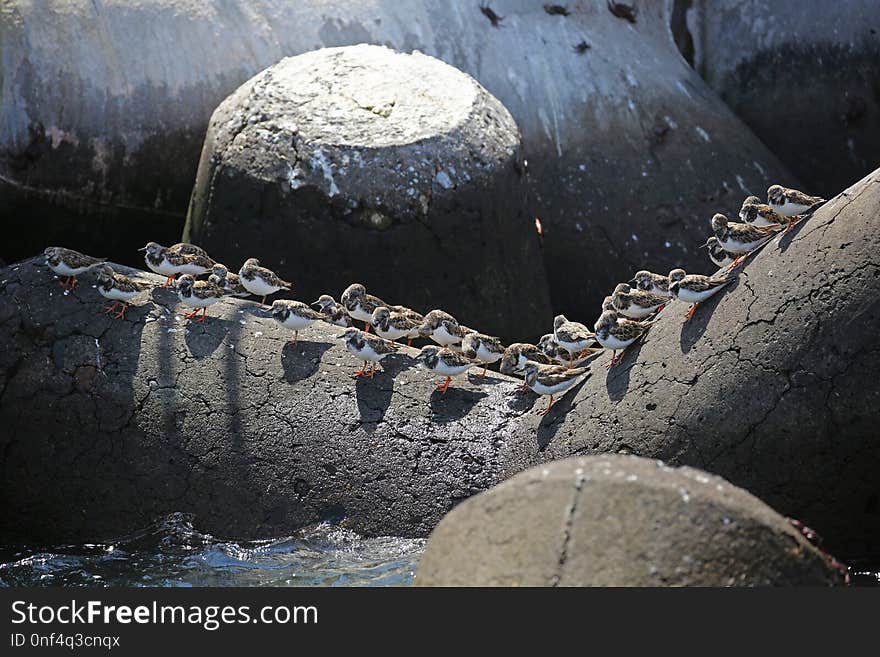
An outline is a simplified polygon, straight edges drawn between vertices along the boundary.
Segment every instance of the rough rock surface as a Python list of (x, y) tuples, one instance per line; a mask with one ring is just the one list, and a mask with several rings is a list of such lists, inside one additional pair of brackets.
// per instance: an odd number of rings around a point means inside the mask
[[(672, 2), (639, 2), (635, 24), (611, 14), (606, 0), (565, 3), (569, 15), (550, 14), (535, 0), (493, 0), (490, 8), (503, 19), (494, 27), (475, 0), (387, 2), (380, 0), (208, 0), (104, 0), (60, 0), (49, 5), (28, 0), (6, 0), (0, 22), (0, 59), (4, 71), (0, 129), (0, 202), (16, 203), (17, 226), (38, 225), (1, 253), (10, 262), (40, 251), (50, 229), (53, 242), (116, 258), (149, 240), (175, 242), (180, 230), (208, 120), (217, 105), (247, 79), (283, 58), (320, 48), (366, 43), (383, 44), (404, 52), (419, 49), (473, 76), (508, 108), (524, 135), (530, 215), (541, 217), (545, 230), (544, 249), (555, 306), (565, 313), (600, 301), (612, 283), (644, 258), (663, 269), (700, 262), (699, 245), (709, 217), (718, 209), (734, 210), (745, 191), (761, 194), (774, 181), (796, 182), (770, 152), (735, 117), (678, 54), (668, 26)], [(79, 226), (99, 211), (105, 229), (80, 243)], [(141, 209), (141, 215), (117, 207)]]
[(719, 477), (688, 467), (673, 469), (660, 462), (632, 456), (606, 455), (566, 459), (532, 468), (457, 506), (432, 532), (414, 582), (421, 586), (735, 586), (802, 585), (825, 586), (844, 583), (844, 575), (834, 563), (809, 543), (792, 524), (754, 496)]
[(508, 111), (473, 79), (431, 56), (402, 54), (383, 47), (362, 45), (320, 50), (284, 60), (251, 79), (219, 106), (209, 125), (184, 237), (205, 247), (214, 258), (237, 267), (244, 258), (257, 253), (263, 263), (291, 273), (299, 297), (313, 299), (329, 290), (338, 295), (354, 280), (393, 304), (401, 299), (424, 312), (439, 307), (480, 327), (483, 331), (511, 338), (518, 334), (537, 338), (551, 312), (535, 226), (526, 213), (520, 133)]
[(809, 186), (810, 193), (828, 196), (877, 167), (877, 154), (880, 150), (880, 76), (877, 63), (880, 59), (880, 5), (874, 0), (841, 0), (831, 4), (822, 0), (711, 0), (695, 3), (687, 18), (693, 36), (695, 66), (707, 82), (792, 171)]
[(876, 344), (880, 315), (877, 215), (880, 211), (880, 170), (834, 199), (750, 260), (737, 281), (700, 307), (690, 323), (682, 325), (685, 304), (671, 303), (644, 341), (628, 350), (621, 365), (609, 372), (597, 360), (590, 379), (561, 398), (547, 417), (537, 416), (543, 404), (498, 374), (483, 382), (458, 382), (445, 397), (432, 391), (433, 381), (409, 368), (407, 354), (387, 359), (389, 374), (354, 383), (347, 377), (357, 364), (327, 329), (316, 326), (301, 333), (298, 349), (283, 346), (288, 336), (274, 322), (252, 314), (249, 301), (229, 301), (212, 308), (206, 324), (185, 326), (162, 306), (176, 307), (176, 296), (161, 290), (121, 322), (100, 315), (101, 300), (85, 279), (73, 294), (64, 297), (43, 264), (23, 263), (0, 270), (0, 454), (4, 505), (0, 534), (54, 541), (121, 533), (174, 510), (194, 513), (199, 526), (216, 535), (269, 535), (329, 516), (345, 516), (352, 527), (368, 534), (426, 535), (456, 503), (542, 461), (595, 452), (630, 452), (716, 473), (818, 531), (838, 557), (866, 556), (880, 540), (878, 415), (880, 352)]

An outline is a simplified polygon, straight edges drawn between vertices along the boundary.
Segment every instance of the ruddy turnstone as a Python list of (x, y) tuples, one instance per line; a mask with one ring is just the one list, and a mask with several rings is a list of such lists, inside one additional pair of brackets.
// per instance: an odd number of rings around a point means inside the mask
[(628, 281), (629, 285), (636, 287), (641, 290), (654, 294), (668, 297), (671, 296), (668, 290), (668, 277), (643, 270), (636, 273), (632, 280)]
[(461, 352), (466, 358), (477, 361), (483, 365), (483, 371), (480, 378), (485, 378), (487, 370), (487, 366), (500, 360), (503, 356), (505, 349), (500, 339), (496, 337), (483, 334), (477, 332), (473, 332), (465, 335), (462, 341), (462, 347)]
[(545, 365), (532, 361), (528, 361), (520, 368), (524, 375), (526, 385), (539, 395), (549, 395), (549, 402), (547, 408), (541, 413), (542, 417), (548, 414), (553, 404), (553, 396), (562, 394), (588, 377), (590, 373), (589, 368), (569, 368), (563, 365)]
[[(375, 335), (369, 334), (354, 327), (353, 326), (337, 337), (345, 339), (346, 348), (365, 363), (363, 368), (354, 372), (355, 378), (365, 374), (371, 378), (375, 375), (377, 363), (386, 356), (397, 351), (400, 347), (395, 343), (383, 339)], [(367, 362), (372, 362), (372, 367), (368, 373)]]
[(646, 321), (638, 321), (619, 318), (615, 311), (604, 311), (594, 326), (596, 339), (606, 350), (612, 350), (612, 359), (606, 367), (610, 368), (622, 360), (623, 352), (618, 360), (616, 352), (619, 350), (623, 351), (648, 331), (654, 320)]
[[(98, 272), (97, 277), (97, 288), (101, 295), (115, 303), (105, 309), (105, 313), (113, 313), (116, 318), (124, 318), (129, 302), (140, 293), (151, 287), (150, 283), (132, 278), (115, 272), (111, 266), (104, 264)], [(121, 309), (117, 309), (121, 304)]]
[(771, 185), (767, 191), (768, 204), (777, 214), (787, 217), (802, 214), (817, 204), (826, 202), (824, 198), (807, 195), (795, 189), (785, 188), (779, 185)]
[(708, 253), (711, 260), (719, 267), (725, 267), (729, 265), (732, 265), (737, 256), (726, 251), (720, 246), (717, 237), (713, 236), (709, 237), (704, 246), (708, 249)]
[(419, 329), (419, 335), (422, 337), (429, 337), (434, 341), (442, 346), (446, 347), (460, 344), (465, 334), (472, 331), (461, 326), (456, 319), (449, 314), (441, 310), (433, 310), (424, 316), (424, 320)]
[(324, 315), (324, 321), (330, 324), (346, 328), (354, 326), (352, 320), (346, 308), (335, 300), (332, 296), (324, 294), (319, 297), (319, 299), (311, 304), (313, 306), (318, 306), (320, 310)]
[(744, 202), (739, 212), (739, 217), (742, 222), (759, 226), (786, 225), (789, 223), (789, 219), (777, 213), (768, 205), (763, 203), (756, 196), (749, 196)]
[(207, 307), (219, 301), (225, 296), (224, 291), (220, 286), (211, 281), (197, 280), (190, 274), (185, 274), (177, 280), (177, 291), (179, 299), (184, 304), (196, 309), (185, 315), (186, 319), (194, 319), (201, 309), (202, 315), (196, 320), (201, 323), (205, 321)]
[(609, 295), (604, 298), (602, 304), (601, 308), (603, 312), (607, 310), (614, 310), (614, 308), (612, 296)]
[(478, 363), (468, 358), (461, 353), (433, 345), (429, 345), (422, 348), (416, 358), (430, 371), (447, 377), (444, 382), (436, 389), (445, 394), (448, 389), (452, 377), (463, 373)]
[(283, 299), (279, 299), (274, 301), (271, 307), (271, 313), (273, 318), (284, 327), (294, 331), (294, 339), (287, 343), (296, 346), (298, 339), (298, 331), (308, 327), (317, 321), (326, 318), (323, 314), (316, 311), (306, 304), (298, 301)]
[[(553, 332), (542, 336), (537, 345), (540, 350), (553, 361), (555, 361), (561, 358), (561, 352), (565, 351), (556, 341)], [(565, 356), (569, 355), (566, 351)]]
[(733, 264), (737, 264), (743, 257), (771, 239), (782, 227), (778, 225), (762, 226), (733, 222), (729, 222), (726, 216), (717, 212), (712, 219), (712, 227), (719, 246), (728, 252), (737, 256)]
[(563, 315), (559, 315), (554, 318), (554, 338), (559, 346), (567, 351), (569, 355), (569, 367), (573, 366), (574, 358), (576, 354), (580, 354), (586, 350), (591, 344), (595, 342), (595, 334), (588, 329), (585, 325), (575, 322), (571, 322)]
[(158, 274), (166, 276), (166, 281), (162, 287), (166, 288), (173, 284), (176, 276), (181, 273), (196, 276), (209, 272), (215, 263), (201, 248), (191, 244), (183, 243), (176, 244), (171, 247), (166, 247), (154, 242), (149, 242), (139, 250), (145, 252), (145, 262), (149, 269)]
[(239, 272), (239, 279), (244, 288), (253, 295), (262, 297), (261, 305), (264, 305), (267, 296), (283, 289), (292, 290), (292, 283), (282, 280), (279, 276), (269, 269), (261, 266), (259, 259), (251, 258), (244, 263)]
[(229, 272), (226, 266), (220, 263), (215, 263), (211, 269), (212, 273), (209, 277), (208, 280), (214, 283), (223, 289), (226, 296), (245, 297), (250, 295), (247, 289), (241, 284), (239, 275)]
[(507, 347), (503, 353), (499, 370), (502, 374), (509, 375), (518, 374), (521, 367), (529, 360), (537, 362), (541, 364), (553, 364), (554, 361), (537, 346), (529, 343), (513, 343)]
[(364, 322), (365, 326), (364, 331), (369, 332), (373, 311), (378, 307), (385, 306), (383, 307), (391, 308), (390, 304), (385, 303), (384, 301), (373, 295), (366, 293), (365, 287), (359, 283), (354, 283), (347, 287), (341, 296), (340, 301), (346, 308), (353, 319)]
[(373, 310), (370, 321), (367, 326), (372, 325), (375, 330), (376, 334), (383, 338), (394, 341), (402, 337), (406, 337), (411, 341), (414, 337), (418, 337), (418, 332), (420, 323), (408, 317), (403, 313), (393, 312), (387, 307), (383, 306), (378, 306)]
[(693, 304), (686, 315), (685, 321), (690, 320), (699, 304), (716, 293), (734, 279), (729, 272), (720, 273), (713, 276), (709, 276), (694, 274), (688, 276), (684, 270), (679, 268), (671, 271), (669, 275), (670, 285), (670, 291), (674, 297), (682, 301)]
[(76, 286), (76, 277), (90, 269), (103, 263), (106, 259), (92, 257), (64, 247), (47, 247), (44, 251), (47, 264), (52, 271), (60, 276), (65, 276), (65, 281), (61, 282), (65, 290), (72, 291)]
[(616, 287), (612, 296), (612, 302), (615, 310), (621, 315), (630, 319), (643, 319), (660, 310), (669, 301), (669, 297), (631, 288), (628, 283), (620, 283)]

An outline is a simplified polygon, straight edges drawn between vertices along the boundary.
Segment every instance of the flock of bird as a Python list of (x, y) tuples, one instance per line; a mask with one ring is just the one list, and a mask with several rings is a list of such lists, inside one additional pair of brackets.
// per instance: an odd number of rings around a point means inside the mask
[[(715, 275), (688, 274), (681, 268), (664, 275), (639, 270), (629, 282), (619, 284), (603, 302), (601, 314), (592, 330), (559, 314), (554, 320), (552, 332), (543, 336), (537, 344), (517, 343), (504, 346), (500, 339), (466, 327), (444, 310), (433, 310), (424, 315), (404, 306), (389, 304), (369, 293), (357, 282), (343, 292), (338, 303), (331, 295), (323, 295), (311, 305), (286, 298), (273, 301), (270, 314), (278, 323), (295, 333), (291, 344), (297, 343), (298, 332), (320, 320), (346, 329), (339, 337), (364, 365), (353, 374), (372, 378), (381, 359), (399, 350), (398, 339), (428, 338), (437, 344), (423, 347), (416, 358), (430, 372), (446, 377), (438, 389), (445, 394), (452, 379), (477, 365), (485, 378), (488, 366), (500, 360), (500, 373), (524, 376), (523, 387), (550, 398), (544, 416), (552, 406), (554, 396), (565, 392), (590, 375), (584, 361), (603, 349), (613, 352), (608, 368), (620, 362), (624, 350), (643, 336), (654, 322), (654, 318), (673, 298), (692, 304), (685, 321), (690, 319), (698, 306), (733, 280), (731, 272), (742, 260), (785, 228), (810, 214), (825, 201), (775, 184), (769, 188), (767, 204), (753, 195), (745, 199), (739, 214), (741, 222), (729, 222), (724, 214), (715, 214), (712, 219), (713, 234), (705, 244), (713, 262), (721, 268)], [(264, 306), (267, 296), (293, 287), (253, 257), (245, 262), (236, 275), (210, 258), (202, 248), (184, 242), (167, 248), (151, 241), (143, 249), (147, 267), (166, 278), (163, 288), (174, 286), (181, 302), (194, 309), (185, 318), (204, 322), (208, 307), (228, 296), (260, 296)], [(74, 290), (77, 276), (96, 268), (98, 292), (114, 303), (105, 310), (122, 319), (130, 302), (153, 284), (115, 272), (104, 260), (61, 247), (45, 248), (47, 265), (64, 280), (65, 290)], [(364, 322), (364, 330), (353, 327), (353, 320)], [(196, 279), (208, 273), (207, 281)]]

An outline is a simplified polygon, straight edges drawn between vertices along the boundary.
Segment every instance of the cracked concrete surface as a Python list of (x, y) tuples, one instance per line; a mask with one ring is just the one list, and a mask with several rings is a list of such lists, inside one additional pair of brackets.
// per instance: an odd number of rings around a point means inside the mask
[(671, 468), (659, 462), (632, 456), (605, 455), (567, 459), (535, 467), (458, 506), (432, 531), (414, 583), (420, 586), (827, 586), (844, 584), (844, 573), (834, 561), (815, 548), (789, 522), (758, 499), (721, 478), (689, 467)]
[(800, 519), (824, 536), (827, 546), (840, 557), (864, 555), (877, 547), (880, 456), (876, 430), (880, 400), (878, 328), (880, 318), (877, 216), (880, 212), (879, 170), (834, 199), (747, 262), (736, 282), (699, 308), (691, 322), (682, 325), (686, 304), (671, 303), (644, 340), (627, 351), (622, 364), (609, 372), (598, 358), (591, 378), (557, 401), (552, 412), (542, 419), (535, 395), (517, 392), (512, 380), (492, 372), (485, 383), (462, 379), (444, 397), (432, 391), (437, 382), (410, 366), (411, 349), (383, 361), (389, 372), (357, 383), (348, 376), (359, 365), (334, 337), (339, 330), (315, 326), (301, 333), (296, 349), (284, 345), (289, 335), (248, 301), (230, 300), (212, 307), (205, 326), (182, 323), (175, 294), (155, 289), (120, 322), (101, 314), (102, 300), (85, 276), (74, 294), (65, 295), (40, 258), (0, 269), (0, 411), (4, 509), (1, 532), (9, 537), (54, 541), (119, 534), (174, 510), (194, 513), (200, 528), (223, 537), (280, 535), (321, 518), (345, 518), (348, 525), (367, 534), (426, 535), (453, 505), (533, 465), (574, 455), (627, 452), (711, 471), (761, 498), (780, 513)]

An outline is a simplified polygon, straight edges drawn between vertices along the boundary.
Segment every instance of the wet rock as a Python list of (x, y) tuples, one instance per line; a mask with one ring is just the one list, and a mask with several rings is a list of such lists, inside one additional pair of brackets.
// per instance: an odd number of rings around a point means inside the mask
[(250, 253), (292, 275), (298, 295), (312, 300), (324, 293), (339, 294), (355, 279), (385, 299), (426, 311), (440, 307), (493, 335), (539, 335), (551, 312), (537, 235), (526, 213), (519, 131), (509, 113), (473, 79), (432, 57), (401, 54), (384, 47), (362, 45), (318, 51), (286, 59), (247, 82), (219, 106), (211, 120), (194, 191), (185, 238), (199, 243), (220, 261), (235, 263)]
[(660, 462), (631, 456), (607, 455), (562, 460), (532, 468), (495, 487), (460, 504), (443, 519), (433, 531), (419, 565), (415, 583), (420, 586), (831, 586), (845, 583), (841, 567), (809, 543), (789, 521), (749, 493), (716, 476), (689, 467), (671, 468)]
[(473, 76), (507, 107), (524, 134), (529, 215), (540, 217), (545, 228), (544, 252), (555, 305), (562, 312), (598, 305), (609, 287), (628, 270), (650, 262), (662, 269), (698, 266), (708, 219), (718, 209), (733, 211), (744, 193), (762, 193), (772, 181), (795, 181), (768, 150), (741, 124), (678, 54), (668, 28), (672, 2), (613, 4), (637, 6), (636, 23), (614, 16), (605, 0), (565, 4), (568, 14), (548, 13), (540, 3), (498, 0), (490, 6), (504, 20), (495, 28), (474, 2), (437, 3), (429, 0), (395, 3), (316, 1), (255, 0), (208, 4), (186, 0), (153, 0), (39, 5), (19, 0), (7, 3), (0, 27), (4, 69), (0, 130), (0, 199), (22, 226), (40, 226), (2, 249), (10, 262), (40, 251), (47, 240), (106, 256), (137, 264), (133, 250), (147, 241), (177, 242), (208, 120), (217, 105), (247, 79), (283, 58), (320, 48), (365, 43), (384, 44), (406, 53), (416, 48)]
[[(693, 4), (688, 21), (693, 37), (696, 68), (732, 109), (815, 194), (828, 196), (877, 166), (876, 152), (880, 151), (880, 80), (877, 75), (877, 63), (880, 58), (880, 5), (873, 0), (846, 0), (830, 5), (820, 0), (762, 0), (745, 4), (740, 0), (715, 0)], [(828, 23), (828, 29), (816, 28)]]

